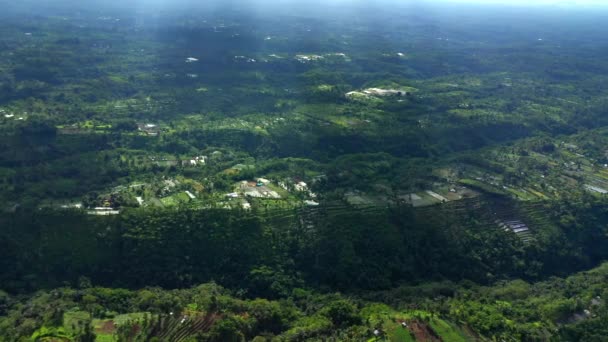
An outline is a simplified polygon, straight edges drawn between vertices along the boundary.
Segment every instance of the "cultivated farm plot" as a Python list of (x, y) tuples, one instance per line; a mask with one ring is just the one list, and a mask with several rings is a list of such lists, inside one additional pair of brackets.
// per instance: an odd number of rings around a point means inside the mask
[[(431, 314), (429, 312), (417, 310), (404, 312), (396, 312), (384, 306), (375, 308), (370, 312), (369, 321), (373, 326), (378, 326), (379, 322), (384, 336), (374, 337), (368, 340), (368, 342), (376, 341), (405, 342), (428, 342), (432, 341), (455, 342), (469, 342), (480, 341), (480, 338), (472, 335), (455, 325)], [(405, 322), (406, 326), (401, 325)]]
[[(414, 319), (410, 319), (406, 320), (408, 327), (403, 327), (399, 321), (392, 321), (384, 324), (383, 329), (388, 340), (392, 342), (424, 342), (433, 341), (456, 342), (465, 342), (476, 341), (477, 339), (471, 336), (467, 336), (464, 332), (448, 322), (438, 318), (433, 318), (427, 322)], [(376, 339), (372, 339), (374, 342)]]
[(527, 188), (527, 191), (535, 196), (540, 199), (545, 200), (550, 199), (547, 195), (537, 190), (531, 188)]
[(134, 322), (139, 322), (143, 321), (146, 316), (150, 316), (150, 313), (141, 312), (136, 313), (124, 314), (117, 316), (112, 319), (94, 319), (92, 323), (94, 332), (96, 336), (95, 342), (114, 342), (119, 341), (115, 335), (117, 328), (122, 325)]
[(116, 331), (116, 326), (113, 320), (108, 320), (94, 319), (93, 322), (93, 327), (96, 337), (95, 342), (113, 342), (117, 341), (113, 333)]
[(466, 338), (464, 334), (457, 328), (451, 324), (443, 320), (439, 319), (431, 319), (430, 324), (431, 328), (440, 336), (443, 341), (458, 342), (466, 342), (471, 340)]
[(345, 199), (350, 205), (357, 206), (385, 206), (389, 202), (389, 198), (381, 196), (371, 195), (367, 193), (354, 192), (350, 192), (345, 194)]
[(390, 342), (414, 342), (416, 341), (409, 330), (405, 328), (400, 324), (396, 322), (391, 322), (384, 325), (384, 328)]
[(513, 195), (516, 198), (520, 200), (526, 201), (531, 200), (535, 200), (538, 198), (524, 189), (508, 188), (507, 188), (506, 191)]
[(427, 192), (420, 192), (412, 194), (411, 195), (411, 202), (412, 206), (417, 207), (430, 206), (436, 204), (441, 203), (441, 201)]

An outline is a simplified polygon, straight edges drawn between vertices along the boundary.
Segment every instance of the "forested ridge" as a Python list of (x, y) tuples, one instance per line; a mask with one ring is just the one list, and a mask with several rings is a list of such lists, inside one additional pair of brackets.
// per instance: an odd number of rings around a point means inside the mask
[(449, 341), (489, 341), (497, 339), (508, 341), (603, 341), (607, 332), (605, 322), (607, 318), (605, 299), (608, 294), (604, 286), (608, 276), (605, 264), (598, 268), (573, 275), (567, 278), (553, 278), (535, 284), (521, 280), (501, 281), (487, 288), (468, 281), (452, 282), (429, 282), (419, 285), (402, 286), (388, 291), (367, 292), (363, 295), (325, 294), (296, 287), (277, 300), (251, 299), (239, 292), (230, 291), (212, 282), (188, 289), (170, 290), (152, 287), (136, 290), (96, 287), (86, 278), (81, 278), (76, 286), (44, 290), (26, 296), (12, 295), (0, 291), (0, 332), (2, 341), (44, 340), (49, 338), (88, 341), (104, 339), (123, 341), (201, 340), (206, 341), (326, 341), (360, 341), (376, 335), (379, 340), (397, 338), (412, 340), (439, 337)]
[[(496, 229), (480, 207), (504, 206), (504, 198), (477, 200), (423, 210), (409, 207), (371, 208), (351, 208), (341, 205), (302, 210), (262, 212), (234, 211), (223, 209), (135, 210), (108, 217), (89, 216), (77, 211), (57, 211), (19, 212), (2, 216), (1, 233), (10, 248), (2, 249), (2, 283), (12, 296), (5, 296), (5, 311), (13, 316), (28, 309), (33, 315), (31, 324), (57, 325), (75, 310), (85, 317), (74, 336), (94, 336), (92, 318), (111, 320), (115, 315), (148, 311), (147, 316), (133, 316), (129, 324), (137, 324), (152, 335), (161, 333), (151, 327), (171, 319), (169, 312), (194, 317), (212, 314), (221, 324), (199, 331), (195, 328), (187, 334), (208, 340), (239, 339), (265, 333), (289, 340), (304, 338), (330, 338), (355, 341), (368, 334), (373, 324), (381, 326), (385, 320), (397, 320), (399, 310), (405, 310), (408, 321), (442, 319), (450, 320), (462, 329), (469, 325), (482, 336), (506, 336), (533, 340), (555, 335), (553, 325), (562, 326), (558, 333), (570, 336), (597, 332), (584, 330), (591, 320), (572, 325), (570, 316), (586, 310), (590, 294), (601, 297), (605, 293), (600, 278), (595, 277), (595, 287), (585, 290), (572, 288), (573, 293), (561, 293), (564, 303), (546, 299), (567, 280), (548, 280), (556, 289), (544, 291), (540, 281), (589, 268), (606, 259), (608, 240), (604, 226), (596, 224), (606, 219), (605, 202), (599, 201), (591, 204), (553, 203), (536, 208), (523, 205), (511, 210), (530, 216), (537, 225), (537, 239), (533, 244), (525, 243), (513, 233)], [(3, 334), (19, 334), (32, 329), (12, 322), (10, 316), (3, 319)], [(532, 308), (522, 299), (536, 296), (548, 304), (540, 308)], [(527, 325), (533, 314), (525, 310), (539, 310), (542, 320), (536, 325)], [(201, 307), (196, 296), (207, 296), (220, 303)], [(217, 283), (186, 290), (137, 289), (158, 286), (166, 289), (185, 288), (208, 282)], [(129, 333), (124, 324), (115, 335), (130, 341)], [(23, 307), (16, 304), (18, 298), (28, 298), (33, 303)], [(510, 299), (517, 300), (514, 308), (502, 306)], [(53, 310), (28, 308), (30, 305), (46, 305)], [(521, 315), (517, 324), (509, 323), (511, 315)], [(481, 293), (498, 300), (486, 301), (477, 297)], [(393, 307), (382, 309), (372, 302), (381, 302)], [(32, 297), (30, 290), (48, 289)], [(257, 317), (256, 309), (273, 317)], [(484, 290), (475, 284), (494, 284)], [(117, 289), (90, 288), (93, 284)], [(74, 288), (51, 289), (65, 284)], [(419, 284), (398, 288), (402, 283)], [(342, 295), (331, 295), (336, 290), (344, 291)], [(221, 294), (226, 302), (216, 299)]]
[[(536, 240), (532, 243), (524, 241), (514, 233), (498, 229), (493, 222), (494, 217), (485, 213), (505, 206), (502, 199), (466, 201), (429, 209), (416, 209), (406, 206), (357, 208), (342, 204), (324, 207), (259, 212), (193, 208), (133, 210), (111, 217), (90, 216), (78, 211), (41, 210), (36, 212), (25, 211), (3, 216), (0, 232), (8, 248), (3, 249), (3, 281), (5, 289), (15, 291), (60, 285), (64, 281), (75, 282), (81, 275), (90, 278), (95, 284), (134, 288), (151, 285), (173, 288), (214, 281), (231, 288), (240, 288), (254, 296), (277, 296), (282, 294), (279, 286), (285, 286), (285, 291), (304, 282), (314, 287), (348, 290), (389, 288), (404, 281), (451, 280), (467, 279), (482, 283), (513, 277), (536, 280), (553, 275), (564, 275), (596, 265), (607, 257), (606, 226), (601, 224), (607, 214), (603, 199), (591, 204), (553, 203), (540, 206), (524, 204), (510, 209), (534, 223)], [(264, 288), (263, 281), (273, 284), (276, 276), (278, 289)], [(257, 274), (270, 279), (256, 279)]]

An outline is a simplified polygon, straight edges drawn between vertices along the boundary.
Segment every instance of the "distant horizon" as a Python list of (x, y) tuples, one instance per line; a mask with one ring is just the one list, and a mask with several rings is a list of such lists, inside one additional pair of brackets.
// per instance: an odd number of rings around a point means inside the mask
[[(301, 4), (321, 5), (328, 4), (354, 4), (392, 2), (396, 4), (411, 5), (439, 3), (462, 3), (478, 5), (496, 5), (519, 6), (590, 6), (608, 6), (608, 1), (604, 0), (382, 0), (378, 1), (360, 0), (314, 0), (310, 1), (300, 0), (231, 0), (227, 1), (215, 0), (203, 2), (206, 4), (223, 4), (228, 3), (235, 4), (242, 3), (243, 5), (268, 4), (278, 5)], [(172, 5), (195, 4), (201, 4), (201, 1), (193, 0), (135, 0), (130, 2), (131, 4), (144, 5)], [(82, 1), (66, 0), (29, 0), (22, 3), (40, 3), (44, 4), (77, 3), (87, 5), (96, 4), (108, 4), (113, 2), (124, 3), (123, 1), (117, 0), (104, 1), (98, 0), (86, 0)]]
[(461, 0), (307, 0), (209, 0), (205, 1), (195, 0), (135, 0), (127, 2), (118, 0), (24, 0), (18, 3), (6, 2), (4, 6), (6, 11), (13, 9), (32, 7), (35, 11), (39, 10), (46, 11), (50, 8), (67, 8), (71, 10), (84, 9), (133, 9), (139, 11), (174, 10), (209, 9), (213, 10), (222, 9), (236, 9), (258, 13), (293, 12), (300, 14), (322, 12), (326, 15), (337, 16), (351, 10), (360, 11), (379, 10), (379, 11), (411, 8), (436, 10), (446, 9), (449, 13), (456, 7), (468, 10), (476, 10), (501, 11), (505, 9), (512, 9), (518, 11), (525, 9), (545, 11), (595, 11), (603, 14), (608, 7), (608, 0)]
[(518, 6), (518, 7), (525, 6), (535, 7), (544, 6), (550, 6), (567, 7), (576, 6), (593, 7), (600, 6), (604, 7), (608, 6), (608, 2), (604, 0), (528, 0), (530, 1), (522, 0), (436, 0), (435, 2), (460, 3), (464, 3), (478, 5), (495, 5)]

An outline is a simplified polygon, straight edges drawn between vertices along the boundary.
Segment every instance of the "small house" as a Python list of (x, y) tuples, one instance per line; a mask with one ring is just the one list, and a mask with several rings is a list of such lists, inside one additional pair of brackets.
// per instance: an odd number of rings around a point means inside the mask
[(306, 191), (307, 189), (307, 184), (304, 182), (301, 181), (295, 184), (295, 189), (298, 191)]

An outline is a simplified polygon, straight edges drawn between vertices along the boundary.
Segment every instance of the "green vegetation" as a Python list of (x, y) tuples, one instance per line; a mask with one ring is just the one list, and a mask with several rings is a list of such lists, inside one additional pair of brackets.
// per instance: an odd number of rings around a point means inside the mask
[(206, 2), (181, 8), (138, 7), (126, 2), (95, 5), (54, 1), (43, 5), (28, 0), (3, 4), (0, 19), (0, 341), (75, 342), (108, 341), (447, 341), (603, 341), (608, 334), (608, 265), (608, 134), (604, 18), (598, 13), (555, 10), (544, 13), (462, 7), (398, 4), (388, 10), (378, 3), (349, 4), (338, 11), (328, 7), (258, 8), (253, 16), (247, 8), (209, 7)]
[[(247, 340), (290, 340), (335, 338), (344, 341), (428, 341), (436, 338), (442, 341), (490, 341), (501, 338), (510, 341), (555, 339), (572, 340), (600, 340), (605, 331), (598, 329), (607, 318), (605, 279), (608, 275), (608, 263), (590, 271), (532, 284), (521, 281), (501, 282), (489, 287), (483, 287), (466, 282), (458, 283), (429, 283), (424, 285), (401, 287), (390, 291), (370, 292), (365, 300), (338, 294), (322, 294), (296, 288), (286, 298), (278, 300), (245, 299), (213, 283), (182, 290), (163, 290), (159, 288), (148, 288), (136, 291), (95, 287), (61, 288), (18, 299), (7, 298), (0, 332), (7, 341), (29, 333), (36, 342), (50, 339), (100, 341), (145, 340), (180, 336), (204, 341)], [(20, 301), (32, 310), (26, 321), (21, 319), (24, 309)], [(82, 311), (72, 311), (71, 307), (79, 307)], [(63, 313), (63, 321), (55, 319)], [(37, 324), (44, 327), (32, 331)], [(104, 318), (91, 319), (91, 315)], [(44, 308), (54, 308), (51, 313)]]

